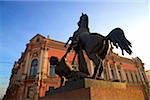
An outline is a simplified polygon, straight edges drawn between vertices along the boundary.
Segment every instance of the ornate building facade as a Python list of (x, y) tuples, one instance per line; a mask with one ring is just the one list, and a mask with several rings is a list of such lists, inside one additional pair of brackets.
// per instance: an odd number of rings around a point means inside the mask
[[(18, 61), (16, 61), (13, 67), (12, 72), (10, 79), (9, 85), (7, 89), (6, 94), (3, 99), (6, 100), (22, 100), (28, 98), (35, 99), (39, 97), (45, 96), (47, 91), (51, 88), (56, 88), (60, 86), (60, 78), (55, 73), (55, 68), (50, 66), (49, 61), (48, 59), (52, 56), (58, 57), (59, 61), (64, 54), (65, 54), (66, 50), (66, 48), (64, 48), (64, 43), (47, 38), (39, 34), (37, 34), (37, 35), (33, 37), (27, 45), (25, 50)], [(147, 80), (144, 69), (144, 65), (140, 59), (138, 57), (130, 59), (122, 57), (115, 53), (111, 50), (107, 56), (103, 63), (103, 66), (104, 70), (101, 77), (103, 80), (110, 81), (126, 82), (131, 84), (135, 84), (143, 86), (144, 90), (145, 94), (146, 93), (147, 85)], [(92, 76), (93, 70), (93, 65), (92, 61), (89, 60), (87, 56), (85, 56), (86, 61), (88, 66), (88, 70)], [(68, 62), (71, 63), (74, 56), (74, 52), (72, 50), (67, 57)], [(77, 65), (77, 60), (76, 63), (73, 67), (77, 70), (78, 70)]]

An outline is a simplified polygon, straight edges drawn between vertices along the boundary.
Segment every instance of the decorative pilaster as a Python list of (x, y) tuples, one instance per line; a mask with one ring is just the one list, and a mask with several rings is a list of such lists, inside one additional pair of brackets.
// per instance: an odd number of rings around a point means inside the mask
[(32, 58), (30, 52), (29, 55), (27, 67), (27, 71), (28, 69), (27, 74), (29, 77), (31, 65), (32, 60), (31, 62)]
[(111, 70), (109, 62), (107, 62), (108, 73), (109, 75), (109, 80), (112, 80), (112, 77)]
[[(103, 71), (102, 70), (101, 77), (103, 80), (104, 78), (104, 71)], [(104, 70), (104, 61), (102, 61), (102, 65), (103, 69)]]
[(114, 64), (115, 74), (116, 80), (119, 80), (120, 79), (117, 66), (115, 61)]
[(19, 91), (18, 94), (19, 92), (18, 99), (18, 100), (22, 100), (24, 98), (23, 93), (24, 95), (24, 84), (20, 86), (18, 90)]
[(141, 70), (140, 71), (140, 67), (137, 67), (137, 69), (139, 73), (139, 78), (140, 76), (141, 83), (144, 82), (144, 81)]
[(123, 64), (120, 64), (120, 70), (122, 77), (122, 81), (125, 82), (126, 80), (126, 78), (125, 71), (124, 71), (122, 66), (121, 65)]
[(107, 80), (109, 80), (109, 74), (108, 67), (108, 63), (107, 65), (108, 60), (103, 61), (106, 63), (104, 63), (105, 71), (107, 73), (105, 73), (107, 77)]
[(30, 52), (27, 52), (26, 62), (24, 67), (23, 74), (27, 74), (29, 67), (29, 62), (30, 56)]
[(43, 60), (42, 72), (44, 75), (45, 77), (46, 73), (48, 75), (47, 71), (48, 67), (47, 69), (48, 63), (48, 48), (46, 48), (44, 49)]
[(42, 69), (43, 59), (43, 53), (44, 49), (42, 47), (41, 49), (40, 58), (39, 62), (38, 71), (39, 77), (39, 81), (41, 78)]

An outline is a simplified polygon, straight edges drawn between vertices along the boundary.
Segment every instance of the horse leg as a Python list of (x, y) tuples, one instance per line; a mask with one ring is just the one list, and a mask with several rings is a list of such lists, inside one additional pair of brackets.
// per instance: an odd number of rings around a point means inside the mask
[(95, 56), (97, 55), (93, 53), (89, 54), (91, 53), (87, 53), (88, 56), (94, 63), (95, 64), (94, 73), (92, 77), (93, 79), (96, 78), (97, 71), (99, 67), (100, 63), (100, 61), (99, 57)]
[(64, 82), (64, 77), (62, 76), (60, 76), (61, 80), (60, 87), (62, 87)]
[(100, 66), (99, 70), (98, 77), (102, 77), (101, 76), (103, 69), (102, 61), (100, 59)]
[(73, 65), (77, 54), (77, 53), (76, 51), (73, 59), (71, 65)]

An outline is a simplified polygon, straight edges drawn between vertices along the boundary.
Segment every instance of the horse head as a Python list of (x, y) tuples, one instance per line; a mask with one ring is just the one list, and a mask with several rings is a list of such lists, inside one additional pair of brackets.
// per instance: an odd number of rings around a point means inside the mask
[(81, 15), (79, 22), (78, 23), (79, 28), (88, 28), (88, 16), (87, 15), (82, 13), (82, 17)]

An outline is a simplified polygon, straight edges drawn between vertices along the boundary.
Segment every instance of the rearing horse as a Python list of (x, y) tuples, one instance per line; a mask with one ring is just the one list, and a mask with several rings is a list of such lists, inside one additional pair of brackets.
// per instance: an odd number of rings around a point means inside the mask
[(133, 53), (132, 52), (131, 48), (130, 50), (131, 44), (126, 38), (122, 29), (118, 28), (113, 29), (106, 37), (101, 35), (102, 34), (95, 33), (91, 33), (89, 32), (88, 23), (88, 16), (86, 14), (82, 14), (78, 23), (79, 28), (78, 29), (74, 34), (73, 37), (74, 40), (72, 42), (80, 44), (81, 48), (85, 51), (90, 60), (92, 60), (95, 65), (94, 71), (94, 75), (93, 73), (92, 78), (96, 78), (97, 72), (98, 68), (99, 69), (99, 73), (98, 76), (101, 76), (102, 70), (103, 72), (102, 62), (106, 56), (108, 52), (111, 45), (111, 43), (118, 48), (119, 46), (122, 51), (122, 55), (124, 55), (124, 50), (129, 54)]

